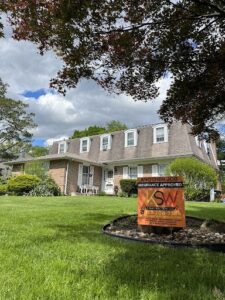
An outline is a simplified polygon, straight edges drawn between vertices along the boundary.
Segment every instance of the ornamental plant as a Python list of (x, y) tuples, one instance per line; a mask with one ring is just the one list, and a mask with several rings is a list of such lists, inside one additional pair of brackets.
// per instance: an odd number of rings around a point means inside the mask
[(129, 198), (132, 194), (137, 194), (137, 184), (135, 179), (122, 179), (121, 181), (120, 179), (120, 184), (122, 192), (127, 194)]
[(218, 177), (216, 172), (213, 168), (197, 159), (193, 158), (179, 158), (175, 160), (168, 166), (167, 171), (168, 175), (180, 176), (184, 176), (185, 190), (185, 196), (186, 200), (199, 200), (204, 197), (209, 193), (210, 188), (215, 187), (217, 182), (217, 177)]
[(10, 178), (7, 185), (8, 187), (8, 191), (17, 195), (23, 195), (28, 193), (42, 181), (36, 176), (27, 174), (28, 175), (23, 174), (25, 175), (19, 175), (15, 177)]

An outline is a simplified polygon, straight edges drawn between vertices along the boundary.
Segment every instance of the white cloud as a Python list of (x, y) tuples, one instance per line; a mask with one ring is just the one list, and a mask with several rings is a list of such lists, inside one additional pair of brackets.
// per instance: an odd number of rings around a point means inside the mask
[(18, 42), (14, 40), (10, 37), (10, 28), (6, 29), (6, 38), (0, 40), (0, 55), (2, 59), (0, 61), (0, 77), (10, 85), (8, 93), (8, 96), (16, 99), (21, 98), (30, 105), (30, 111), (35, 112), (35, 121), (39, 126), (34, 132), (34, 138), (44, 139), (49, 143), (56, 139), (69, 136), (73, 133), (74, 129), (81, 129), (94, 124), (100, 125), (104, 125), (112, 120), (118, 120), (125, 123), (130, 127), (146, 124), (158, 122), (159, 118), (157, 112), (168, 88), (170, 83), (170, 79), (164, 79), (159, 82), (161, 93), (157, 100), (148, 103), (134, 102), (130, 97), (124, 96), (110, 95), (105, 91), (91, 81), (84, 80), (79, 84), (77, 88), (69, 91), (66, 97), (56, 94), (49, 93), (36, 99), (25, 98), (20, 95), (25, 91), (33, 91), (41, 89), (48, 89), (50, 79), (56, 75), (62, 64), (60, 60), (56, 58), (52, 52), (48, 52), (43, 56), (39, 55), (36, 46), (29, 42), (22, 41)]
[(50, 146), (56, 141), (61, 141), (66, 140), (70, 137), (66, 136), (57, 136), (59, 137), (47, 139), (45, 143), (46, 146)]

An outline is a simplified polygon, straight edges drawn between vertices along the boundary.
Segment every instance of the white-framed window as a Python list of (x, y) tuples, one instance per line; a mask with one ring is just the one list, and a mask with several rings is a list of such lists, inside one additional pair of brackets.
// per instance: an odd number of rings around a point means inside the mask
[(111, 150), (111, 135), (107, 134), (108, 135), (102, 135), (100, 138), (100, 150), (105, 151), (109, 150), (110, 148)]
[(139, 166), (134, 165), (130, 165), (132, 166), (124, 166), (123, 169), (123, 179), (137, 179), (139, 177), (143, 177), (143, 166), (137, 165)]
[(80, 141), (80, 153), (89, 152), (90, 148), (90, 138), (81, 138)]
[(65, 141), (61, 142), (59, 142), (58, 147), (58, 154), (62, 154), (66, 152), (67, 152), (67, 142)]
[(168, 142), (168, 128), (167, 124), (160, 124), (153, 127), (153, 143), (161, 143)]
[(83, 165), (82, 172), (82, 185), (89, 185), (90, 181), (90, 166)]
[(137, 146), (137, 131), (136, 129), (133, 129), (125, 131), (125, 147), (128, 147)]
[(128, 173), (129, 171), (128, 175), (129, 173), (129, 178), (132, 179), (136, 179), (137, 177), (137, 172), (138, 174), (137, 169), (137, 167), (131, 166), (133, 167), (129, 167)]
[(153, 178), (155, 175), (156, 177), (159, 176), (164, 176), (166, 175), (166, 171), (167, 165), (165, 164), (155, 164), (157, 165), (152, 165), (152, 174)]

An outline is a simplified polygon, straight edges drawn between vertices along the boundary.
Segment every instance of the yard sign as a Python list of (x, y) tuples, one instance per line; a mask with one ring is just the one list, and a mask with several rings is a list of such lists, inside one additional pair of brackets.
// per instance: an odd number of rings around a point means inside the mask
[(138, 178), (138, 225), (144, 225), (166, 227), (185, 227), (185, 214), (184, 201), (183, 178), (179, 176), (177, 177), (150, 177)]

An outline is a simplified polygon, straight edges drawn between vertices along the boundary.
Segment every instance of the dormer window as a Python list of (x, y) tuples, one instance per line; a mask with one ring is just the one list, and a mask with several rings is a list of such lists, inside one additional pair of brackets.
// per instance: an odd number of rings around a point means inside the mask
[(80, 153), (89, 152), (90, 146), (90, 138), (84, 138), (80, 139)]
[(136, 129), (132, 129), (132, 130), (125, 131), (125, 147), (129, 147), (136, 146), (137, 144), (137, 131)]
[(102, 135), (100, 138), (100, 150), (103, 151), (107, 151), (107, 150), (111, 149), (111, 135), (107, 134), (108, 135)]
[(168, 128), (166, 124), (159, 124), (161, 125), (154, 126), (153, 129), (153, 142), (156, 143), (161, 143), (168, 142)]
[(58, 154), (62, 154), (66, 152), (67, 150), (67, 144), (64, 140), (63, 142), (59, 142), (58, 147)]

